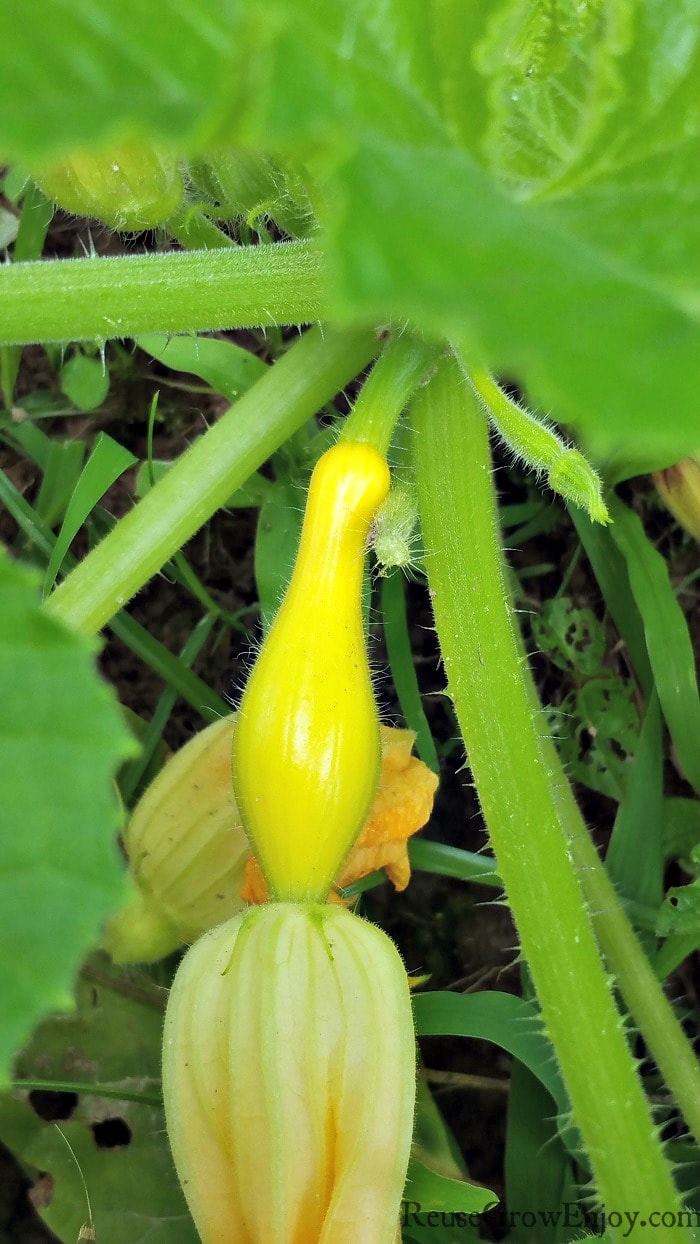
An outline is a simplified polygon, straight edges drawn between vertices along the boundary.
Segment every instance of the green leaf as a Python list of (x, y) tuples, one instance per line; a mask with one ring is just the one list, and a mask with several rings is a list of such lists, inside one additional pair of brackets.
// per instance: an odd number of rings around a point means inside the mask
[(639, 684), (648, 697), (653, 688), (653, 678), (646, 647), (642, 620), (630, 587), (626, 562), (615, 542), (609, 528), (593, 523), (576, 506), (568, 506), (568, 512), (576, 529), (614, 622), (623, 641)]
[(410, 317), (418, 326), (452, 336), (468, 360), (517, 378), (541, 406), (574, 427), (599, 463), (618, 475), (665, 466), (695, 447), (697, 420), (687, 395), (700, 389), (700, 355), (696, 347), (700, 303), (698, 25), (694, 5), (670, 6), (659, 1), (534, 5), (528, 0), (503, 0), (491, 6), (407, 3), (309, 4), (178, 0), (164, 22), (155, 0), (104, 0), (98, 23), (90, 0), (52, 0), (18, 24), (0, 8), (4, 155), (39, 160), (69, 145), (106, 144), (128, 133), (172, 143), (184, 153), (235, 143), (275, 152), (310, 171), (331, 272), (330, 297), (336, 313), (371, 323)]
[(381, 606), (383, 627), (394, 684), (407, 726), (416, 732), (416, 748), (421, 758), (435, 773), (439, 774), (440, 766), (434, 741), (423, 706), (414, 664), (406, 614), (406, 604), (401, 573), (394, 573), (381, 580)]
[(668, 858), (685, 860), (686, 871), (688, 871), (688, 858), (693, 850), (700, 847), (700, 800), (675, 797), (663, 800), (663, 821), (665, 853)]
[(122, 473), (137, 461), (135, 457), (103, 431), (98, 435), (91, 454), (74, 490), (58, 537), (50, 558), (44, 581), (44, 595), (48, 594), (52, 587), (73, 539), (82, 525), (101, 497)]
[[(614, 240), (581, 237), (556, 204), (522, 203), (510, 197), (464, 152), (444, 147), (393, 144), (373, 137), (339, 169), (339, 195), (330, 227), (336, 311), (347, 316), (408, 317), (431, 330), (452, 333), (467, 362), (487, 362), (494, 370), (521, 378), (538, 404), (574, 425), (598, 463), (632, 462), (637, 471), (670, 463), (690, 451), (697, 438), (697, 421), (686, 394), (700, 386), (700, 357), (696, 347), (698, 312), (659, 281), (652, 282), (643, 265), (622, 264)], [(655, 353), (663, 341), (663, 366)], [(673, 411), (673, 418), (660, 418), (660, 411)], [(684, 239), (689, 260), (692, 239)]]
[(561, 1206), (567, 1202), (576, 1203), (578, 1190), (574, 1178), (571, 1159), (557, 1129), (557, 1120), (552, 1118), (551, 1098), (537, 1078), (516, 1059), (512, 1067), (508, 1101), (505, 1164), (506, 1196), (508, 1211), (515, 1211), (510, 1244), (531, 1244), (532, 1228), (523, 1224), (523, 1217), (527, 1214), (526, 1222), (538, 1222), (538, 1244), (558, 1244), (563, 1238), (563, 1215), (551, 1215), (549, 1223), (537, 1213), (544, 1207)]
[(601, 670), (605, 653), (605, 635), (602, 627), (592, 610), (576, 608), (568, 597), (555, 597), (544, 601), (539, 614), (534, 614), (531, 622), (534, 639), (539, 650), (547, 655), (554, 664), (567, 671), (573, 670), (590, 677)]
[(91, 412), (101, 405), (109, 392), (110, 377), (104, 362), (78, 352), (71, 357), (62, 368), (60, 374), (60, 386), (62, 391), (81, 412)]
[(70, 632), (41, 609), (36, 596), (34, 576), (2, 556), (0, 570), (3, 607), (0, 616), (0, 686), (2, 690), (3, 765), (0, 774), (0, 840), (4, 843), (0, 868), (0, 942), (4, 948), (0, 969), (3, 1017), (0, 1029), (0, 1078), (7, 1076), (10, 1061), (38, 1019), (49, 1011), (71, 1006), (70, 987), (81, 959), (98, 938), (101, 925), (123, 897), (123, 870), (116, 844), (118, 812), (111, 781), (120, 761), (135, 751), (112, 693), (95, 674), (95, 644)]
[(656, 933), (661, 937), (677, 934), (694, 936), (700, 944), (700, 878), (684, 886), (670, 887), (657, 917)]
[(511, 995), (493, 991), (464, 995), (447, 992), (431, 992), (416, 994), (413, 999), (417, 1036), (448, 1035), (484, 1039), (496, 1043), (519, 1059), (537, 1077), (557, 1103), (560, 1113), (565, 1113), (569, 1109), (552, 1053), (551, 1046), (543, 1030), (539, 1013), (533, 1005)]
[(700, 792), (700, 704), (693, 648), (685, 618), (670, 583), (667, 565), (645, 533), (639, 517), (615, 497), (611, 497), (610, 511), (614, 522), (610, 529), (613, 540), (626, 561), (631, 589), (644, 626), (646, 644), (660, 702), (680, 764), (688, 781)]
[[(13, 4), (0, 4), (0, 67), (3, 84), (3, 131), (0, 160), (37, 164), (77, 148), (113, 141), (127, 134), (148, 135), (177, 142), (200, 140), (214, 128), (216, 103), (236, 97), (243, 58), (241, 6), (233, 0), (173, 0), (164, 22), (162, 6), (155, 0), (103, 0), (97, 9), (91, 0), (49, 0), (39, 8), (27, 8), (20, 23)], [(234, 52), (242, 59), (235, 68)]]
[(413, 1138), (412, 1153), (427, 1165), (453, 1177), (460, 1179), (467, 1174), (463, 1158), (455, 1138), (445, 1121), (437, 1105), (427, 1082), (419, 1073), (416, 1089), (416, 1109)]
[(409, 1213), (417, 1214), (419, 1224), (421, 1215), (435, 1211), (445, 1214), (480, 1214), (498, 1205), (498, 1197), (490, 1190), (482, 1186), (440, 1174), (413, 1157), (409, 1164), (404, 1197), (404, 1217)]
[(632, 682), (625, 681), (609, 670), (604, 670), (598, 675), (588, 680), (578, 689), (568, 694), (558, 707), (546, 710), (551, 732), (556, 739), (561, 758), (570, 777), (619, 802), (624, 798), (631, 762), (638, 744), (639, 716)]
[(650, 700), (640, 734), (638, 746), (626, 783), (625, 796), (618, 809), (606, 857), (607, 870), (618, 892), (629, 900), (651, 907), (657, 907), (662, 898), (664, 857), (662, 800), (663, 788), (663, 765), (662, 724), (658, 698), (655, 693)]
[(584, 6), (567, 3), (531, 5), (528, 0), (515, 0), (495, 8), (487, 31), (478, 48), (477, 64), (485, 78), (492, 111), (483, 146), (491, 165), (500, 177), (540, 194), (593, 152), (608, 115), (615, 109), (620, 90), (618, 61), (624, 50), (629, 26), (622, 23), (628, 0), (617, 0), (605, 6), (594, 0)]
[(495, 888), (503, 889), (502, 882), (497, 873), (495, 860), (486, 854), (477, 854), (444, 844), (421, 838), (410, 838), (408, 846), (410, 862), (413, 869), (432, 873), (436, 875), (452, 877), (462, 881), (473, 881)]
[(0, 1100), (0, 1132), (25, 1163), (51, 1175), (54, 1195), (41, 1213), (45, 1223), (67, 1244), (75, 1244), (81, 1225), (88, 1220), (84, 1179), (99, 1244), (171, 1244), (194, 1244), (198, 1237), (186, 1208), (170, 1156), (162, 1107), (132, 1100), (139, 1097), (157, 1102), (160, 1095), (160, 1049), (165, 992), (144, 971), (114, 969), (106, 955), (96, 955), (88, 962), (77, 985), (75, 1010), (69, 1015), (42, 1024), (18, 1060), (17, 1071), (24, 1081), (54, 1081), (59, 1089), (63, 1080), (74, 1082), (78, 1100), (68, 1119), (59, 1125), (75, 1154), (74, 1160), (56, 1127), (38, 1118), (24, 1092)]
[[(85, 458), (86, 446), (83, 440), (63, 440), (56, 439), (48, 441), (48, 451), (43, 469), (43, 475), (35, 508), (37, 516), (48, 528), (52, 528), (62, 519), (81, 474)], [(24, 425), (35, 431), (40, 431), (31, 425)]]
[(154, 358), (176, 371), (188, 372), (200, 377), (216, 391), (233, 402), (267, 371), (267, 365), (256, 356), (230, 341), (200, 336), (186, 337), (171, 337), (152, 335), (138, 338), (136, 344)]

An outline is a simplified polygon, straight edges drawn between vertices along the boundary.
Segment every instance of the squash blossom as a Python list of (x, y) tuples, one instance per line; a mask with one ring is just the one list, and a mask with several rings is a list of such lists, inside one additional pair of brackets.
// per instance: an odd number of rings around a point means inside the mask
[[(108, 922), (102, 942), (116, 962), (153, 961), (237, 914), (245, 904), (267, 902), (269, 895), (261, 872), (251, 852), (234, 796), (230, 761), (235, 715), (220, 719), (196, 735), (165, 764), (136, 805), (122, 837), (129, 862), (132, 890), (128, 901)], [(404, 889), (411, 877), (406, 840), (429, 820), (438, 778), (412, 754), (415, 733), (381, 725), (380, 730), (382, 761), (380, 784), (366, 822), (335, 883), (342, 887), (383, 866), (397, 889)]]
[(398, 953), (384, 933), (339, 906), (281, 903), (250, 909), (202, 937), (186, 955), (175, 977), (165, 1019), (163, 1085), (168, 1131), (177, 1170), (202, 1244), (391, 1244), (399, 1238), (398, 1218), (411, 1141), (415, 1092), (415, 1048), (407, 978)]
[(665, 504), (677, 520), (696, 540), (700, 541), (700, 452), (689, 456), (678, 463), (653, 474), (655, 484)]
[(241, 816), (273, 899), (324, 901), (368, 813), (379, 782), (380, 764), (379, 724), (365, 647), (361, 603), (364, 554), (372, 518), (389, 489), (389, 470), (383, 457), (369, 444), (340, 442), (321, 456), (312, 475), (298, 555), (289, 588), (256, 662), (241, 703), (233, 743), (234, 788)]

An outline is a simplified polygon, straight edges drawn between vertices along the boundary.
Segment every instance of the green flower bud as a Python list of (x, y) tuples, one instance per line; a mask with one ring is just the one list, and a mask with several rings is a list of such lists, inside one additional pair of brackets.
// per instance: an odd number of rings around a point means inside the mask
[(46, 195), (68, 212), (96, 219), (116, 230), (135, 232), (153, 228), (161, 224), (175, 212), (183, 197), (183, 184), (177, 159), (145, 144), (134, 141), (123, 143), (106, 154), (97, 155), (87, 152), (75, 152), (70, 158), (35, 173), (34, 179)]
[(415, 1097), (415, 1046), (407, 977), (396, 949), (382, 931), (337, 906), (282, 904), (254, 908), (206, 935), (187, 953), (174, 980), (165, 1020), (163, 1086), (168, 1132), (176, 1167), (197, 1229), (204, 1244), (394, 1244), (410, 1149)]
[(124, 831), (124, 842), (134, 886), (130, 900), (108, 923), (102, 943), (117, 962), (152, 961), (195, 939), (206, 930), (229, 919), (245, 905), (240, 896), (249, 846), (234, 799), (230, 760), (234, 725), (233, 716), (219, 720), (196, 735), (168, 761), (139, 801)]
[(416, 533), (419, 517), (416, 491), (411, 485), (392, 486), (388, 495), (379, 508), (370, 529), (369, 543), (379, 564), (381, 575), (385, 575), (395, 568), (405, 569), (415, 563), (415, 554), (418, 541)]

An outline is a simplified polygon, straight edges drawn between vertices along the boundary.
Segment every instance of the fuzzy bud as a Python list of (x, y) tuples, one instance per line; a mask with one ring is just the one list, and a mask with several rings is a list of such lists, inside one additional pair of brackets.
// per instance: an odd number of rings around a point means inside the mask
[(159, 958), (237, 913), (243, 905), (240, 895), (249, 848), (234, 799), (230, 762), (233, 718), (220, 719), (196, 735), (168, 761), (138, 803), (124, 831), (124, 846), (129, 860), (133, 886), (129, 902), (109, 921), (102, 942), (116, 962), (150, 961)]
[(653, 479), (662, 498), (668, 508), (677, 520), (695, 539), (700, 541), (700, 454), (689, 456), (678, 463), (654, 474)]

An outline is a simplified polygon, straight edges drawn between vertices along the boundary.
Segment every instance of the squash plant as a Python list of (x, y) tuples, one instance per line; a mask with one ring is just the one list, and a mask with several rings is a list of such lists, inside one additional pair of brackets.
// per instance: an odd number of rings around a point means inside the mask
[[(0, 332), (5, 441), (48, 472), (50, 448), (36, 423), (13, 424), (10, 414), (22, 345), (85, 343), (63, 385), (84, 401), (106, 342), (130, 339), (163, 359), (182, 336), (234, 329), (303, 328), (266, 369), (240, 365), (233, 406), (173, 464), (110, 530), (91, 519), (93, 546), (78, 564), (68, 548), (105, 490), (133, 461), (109, 438), (96, 442), (56, 518), (31, 507), (8, 475), (0, 477), (1, 497), (44, 569), (43, 604), (36, 574), (3, 557), (0, 639), (5, 735), (0, 807), (4, 1009), (0, 1053), (9, 1084), (3, 1128), (26, 1160), (42, 1166), (16, 1094), (39, 1084), (11, 1068), (39, 1019), (70, 1007), (74, 975), (125, 897), (112, 778), (136, 748), (113, 699), (93, 670), (97, 633), (111, 626), (172, 675), (173, 667), (136, 628), (127, 604), (168, 562), (181, 568), (185, 543), (241, 490), (263, 497), (267, 477), (256, 473), (338, 393), (371, 366), (342, 436), (393, 462), (395, 487), (408, 496), (408, 527), (378, 514), (379, 548), (401, 549), (419, 514), (423, 557), (447, 684), (496, 860), (432, 851), (432, 867), (501, 884), (517, 928), (529, 996), (482, 1007), (479, 998), (422, 989), (413, 997), (417, 1033), (496, 1036), (545, 1091), (559, 1154), (557, 1202), (503, 1220), (513, 1240), (572, 1240), (585, 1226), (612, 1239), (691, 1239), (696, 1210), (682, 1205), (700, 1134), (700, 1071), (662, 981), (700, 941), (694, 884), (663, 898), (662, 731), (666, 727), (684, 780), (700, 791), (700, 710), (690, 638), (661, 559), (614, 485), (680, 461), (699, 448), (698, 243), (700, 14), (653, 1), (551, 5), (524, 0), (308, 4), (183, 0), (176, 6), (104, 0), (98, 16), (90, 0), (52, 1), (21, 16), (0, 4), (4, 187), (17, 226), (11, 262), (0, 273)], [(536, 694), (506, 575), (488, 431), (564, 499), (628, 652), (644, 717), (605, 868), (583, 821)], [(443, 1145), (417, 1146), (405, 1194), (404, 1239), (448, 1239), (458, 1213), (464, 1238), (475, 1238), (488, 1197), (465, 1180), (430, 1101), (418, 1096), (417, 1136), (436, 1129)], [(54, 203), (115, 229), (158, 226), (147, 253), (38, 261)], [(689, 1139), (664, 1147), (631, 1046), (636, 1031), (684, 1119)], [(124, 1086), (129, 1077), (156, 1079), (150, 1032), (146, 1074), (136, 1066), (94, 1089), (158, 1112), (157, 1095)], [(158, 1238), (195, 1239), (183, 1207), (167, 1197), (151, 1215)], [(410, 676), (401, 701), (428, 759), (434, 755)], [(693, 862), (695, 802), (686, 798), (675, 854)], [(177, 674), (178, 688), (215, 712), (222, 707), (205, 684)], [(96, 1224), (101, 1242), (124, 1239), (124, 1221), (114, 1206)], [(84, 1211), (56, 1206), (46, 1217), (65, 1233)], [(497, 375), (516, 380), (538, 417), (496, 383)], [(397, 603), (395, 578), (381, 590), (385, 621)], [(190, 369), (207, 377), (207, 337)], [(86, 1085), (66, 1072), (51, 1083)], [(578, 1219), (565, 1208), (585, 1195)]]

